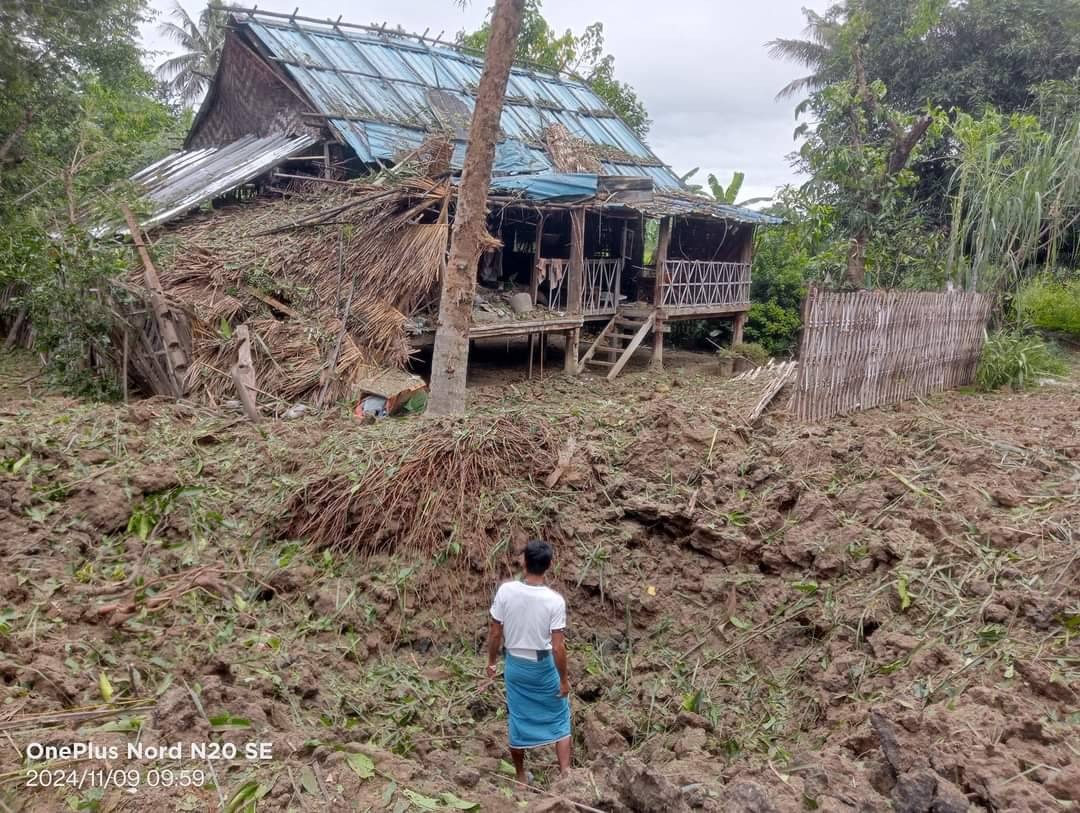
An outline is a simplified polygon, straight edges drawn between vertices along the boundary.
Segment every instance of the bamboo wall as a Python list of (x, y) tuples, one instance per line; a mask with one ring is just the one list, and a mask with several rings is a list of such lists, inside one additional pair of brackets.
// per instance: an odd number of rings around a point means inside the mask
[(986, 295), (960, 292), (931, 293), (889, 290), (837, 293), (811, 289), (803, 306), (803, 328), (792, 408), (797, 419), (815, 421), (837, 414), (876, 407), (972, 383), (981, 354), (991, 303)]

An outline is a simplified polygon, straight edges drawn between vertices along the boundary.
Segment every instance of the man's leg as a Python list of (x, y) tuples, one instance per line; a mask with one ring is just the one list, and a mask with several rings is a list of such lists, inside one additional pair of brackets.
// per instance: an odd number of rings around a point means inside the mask
[(572, 737), (566, 737), (555, 744), (556, 753), (559, 765), (560, 772), (564, 773), (570, 769), (571, 759)]
[(510, 751), (513, 763), (517, 776), (517, 780), (522, 783), (527, 783), (527, 776), (524, 765), (525, 749), (519, 749), (511, 748)]

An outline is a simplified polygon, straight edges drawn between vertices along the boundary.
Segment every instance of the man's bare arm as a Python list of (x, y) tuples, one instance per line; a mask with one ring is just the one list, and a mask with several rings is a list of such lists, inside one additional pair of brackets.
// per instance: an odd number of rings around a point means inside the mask
[(500, 622), (492, 620), (489, 627), (488, 642), (488, 662), (487, 669), (489, 677), (495, 677), (498, 659), (502, 648), (502, 638), (503, 628)]
[(569, 693), (569, 687), (567, 663), (567, 656), (565, 642), (565, 634), (563, 630), (552, 630), (552, 649), (555, 662), (560, 678), (560, 695), (566, 697)]

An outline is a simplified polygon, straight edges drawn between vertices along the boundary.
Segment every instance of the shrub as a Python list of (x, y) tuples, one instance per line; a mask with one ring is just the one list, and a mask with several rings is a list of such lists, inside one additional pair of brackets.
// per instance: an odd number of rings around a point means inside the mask
[(745, 331), (747, 337), (764, 348), (771, 355), (782, 355), (790, 351), (795, 343), (801, 326), (801, 316), (796, 308), (786, 308), (773, 301), (755, 302), (751, 304)]
[(736, 344), (729, 348), (722, 348), (717, 354), (723, 359), (741, 359), (756, 367), (765, 365), (770, 357), (770, 353), (758, 343), (747, 342)]
[(1007, 385), (1017, 389), (1034, 386), (1039, 378), (1064, 374), (1067, 368), (1064, 362), (1056, 353), (1054, 349), (1038, 336), (1012, 331), (999, 331), (991, 336), (986, 343), (976, 375), (976, 385), (983, 390), (992, 391)]
[(1021, 320), (1041, 329), (1061, 332), (1073, 336), (1080, 336), (1080, 278), (1069, 281), (1059, 281), (1047, 276), (1031, 281), (1020, 292), (1016, 300), (1017, 315)]

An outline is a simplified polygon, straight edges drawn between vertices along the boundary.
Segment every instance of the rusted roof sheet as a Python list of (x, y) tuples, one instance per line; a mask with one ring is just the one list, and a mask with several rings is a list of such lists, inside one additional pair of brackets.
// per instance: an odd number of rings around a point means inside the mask
[[(296, 20), (252, 11), (236, 11), (233, 23), (247, 31), (290, 75), (339, 134), (365, 162), (387, 161), (402, 152), (418, 147), (429, 132), (450, 132), (464, 142), (483, 65), (481, 57), (419, 37)], [(530, 160), (498, 168), (505, 174), (553, 170), (543, 150), (543, 130), (554, 124), (563, 124), (572, 135), (601, 149), (606, 173), (650, 177), (662, 188), (680, 189), (681, 182), (598, 96), (579, 80), (517, 65), (510, 76), (501, 121), (504, 143), (517, 142)]]
[(142, 198), (153, 205), (152, 213), (140, 223), (145, 229), (163, 223), (254, 179), (314, 143), (316, 139), (311, 135), (293, 136), (275, 135), (266, 137), (247, 136), (225, 146), (176, 152), (143, 169), (130, 178)]
[(783, 223), (783, 219), (747, 208), (721, 203), (687, 192), (658, 191), (653, 195), (653, 201), (630, 204), (632, 208), (652, 217), (675, 216), (697, 216), (757, 225), (779, 225)]

